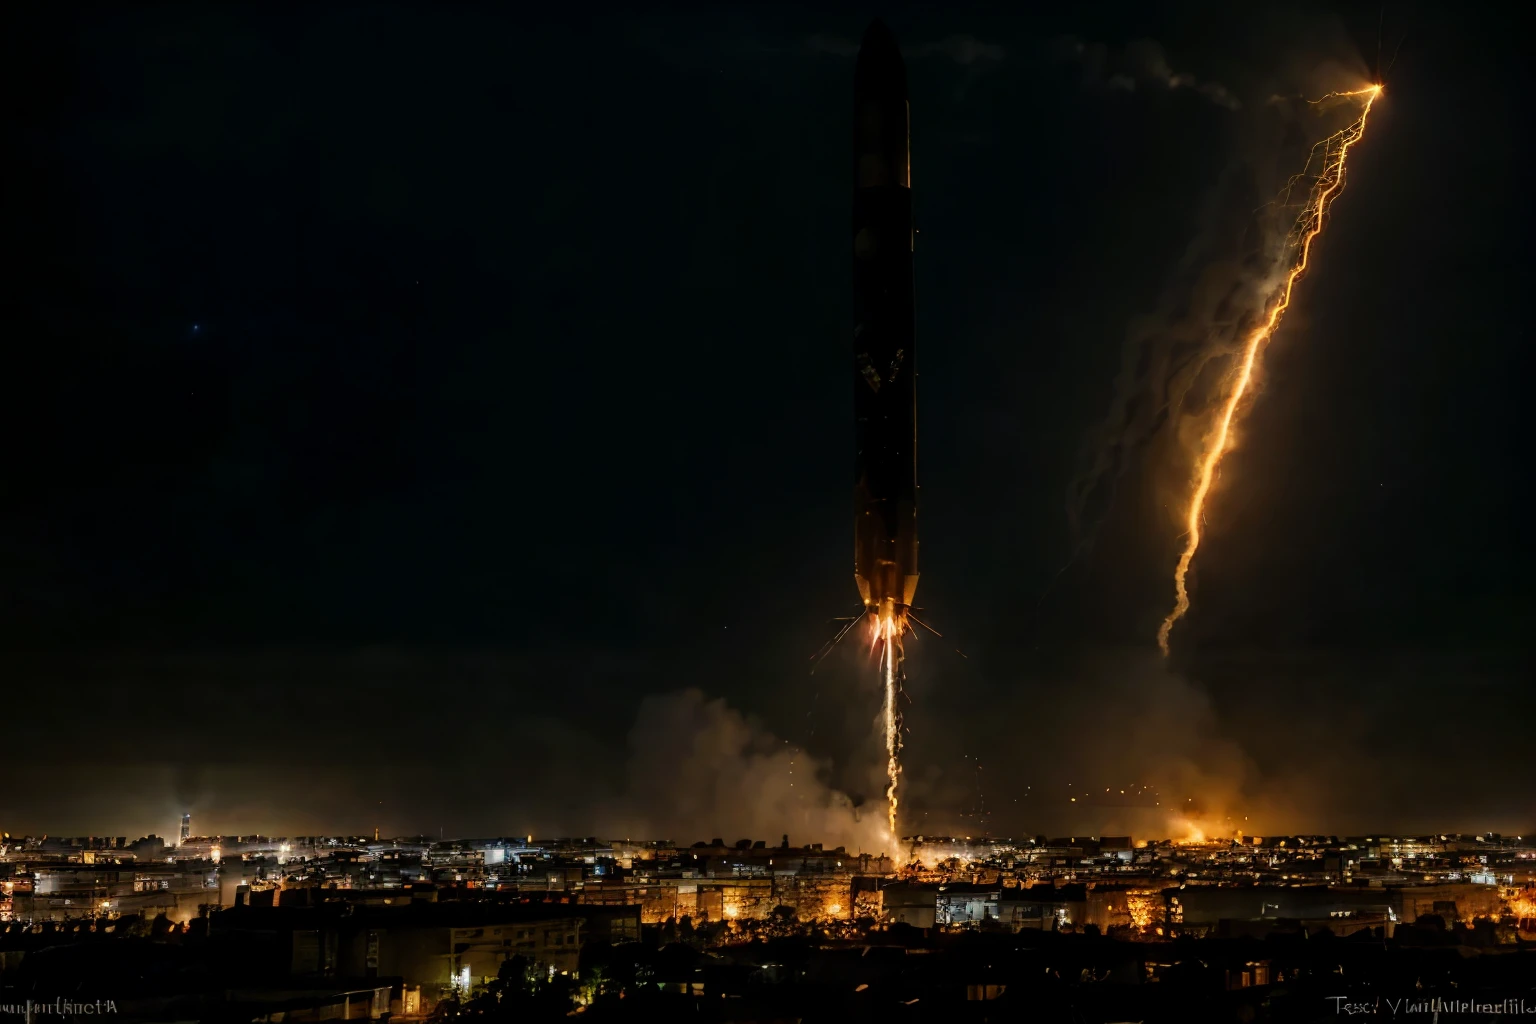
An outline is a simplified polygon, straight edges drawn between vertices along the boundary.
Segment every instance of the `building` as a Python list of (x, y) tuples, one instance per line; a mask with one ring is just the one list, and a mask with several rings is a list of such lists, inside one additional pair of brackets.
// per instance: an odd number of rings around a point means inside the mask
[(341, 902), (316, 906), (236, 907), (215, 913), (210, 928), (224, 935), (242, 935), (250, 949), (248, 960), (264, 964), (272, 975), (314, 979), (399, 979), (406, 989), (418, 989), (426, 1006), (454, 992), (463, 993), (496, 978), (504, 962), (521, 956), (532, 969), (556, 973), (575, 973), (586, 928), (585, 916), (571, 904), (534, 904), (448, 903), (415, 901), (396, 907), (350, 906)]
[(219, 893), (212, 865), (205, 862), (138, 863), (131, 859), (117, 862), (57, 862), (36, 864), (29, 891), (13, 893), (11, 915), (14, 920), (29, 922), (62, 921), (87, 917), (138, 914), (152, 918), (161, 914), (180, 924), (198, 916), (202, 907), (219, 904)]
[(934, 928), (937, 922), (938, 885), (921, 884), (898, 884), (887, 885), (883, 890), (883, 908), (887, 921), (892, 924), (905, 924), (922, 929)]
[(1014, 931), (1033, 930), (1050, 931), (1087, 924), (1087, 888), (1083, 885), (1066, 885), (1060, 886), (1038, 885), (1032, 887), (1003, 890), (998, 903), (998, 916), (1000, 923)]
[(949, 883), (940, 886), (935, 896), (936, 923), (940, 925), (976, 925), (998, 919), (1000, 889), (994, 886), (960, 883)]

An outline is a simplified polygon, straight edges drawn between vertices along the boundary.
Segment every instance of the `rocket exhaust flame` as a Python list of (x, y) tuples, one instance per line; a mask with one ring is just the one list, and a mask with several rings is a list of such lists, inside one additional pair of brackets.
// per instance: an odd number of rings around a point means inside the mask
[[(903, 725), (900, 704), (903, 693), (904, 635), (911, 630), (907, 622), (918, 622), (915, 617), (900, 609), (882, 614), (874, 612), (854, 617), (844, 623), (832, 639), (813, 658), (812, 675), (824, 659), (860, 621), (867, 621), (870, 626), (870, 655), (876, 659), (883, 686), (882, 711), (883, 732), (886, 754), (888, 819), (889, 839), (893, 843), (897, 840), (898, 786), (902, 770), (900, 760)], [(943, 636), (930, 626), (919, 622), (936, 636)]]
[(1291, 303), (1296, 283), (1308, 269), (1313, 244), (1323, 230), (1332, 203), (1343, 190), (1347, 160), (1351, 147), (1362, 138), (1371, 108), (1383, 89), (1377, 84), (1356, 91), (1330, 93), (1314, 103), (1353, 97), (1363, 98), (1363, 107), (1357, 119), (1315, 146), (1306, 169), (1292, 181), (1292, 186), (1306, 175), (1320, 149), (1322, 164), (1286, 242), (1293, 253), (1291, 264), (1275, 294), (1263, 323), (1248, 336), (1241, 349), (1239, 365), (1198, 467), (1186, 519), (1185, 544), (1174, 571), (1175, 604), (1158, 629), (1158, 645), (1164, 657), (1170, 654), (1170, 631), (1191, 607), (1186, 578), (1201, 540), (1207, 500), (1223, 455), (1228, 449), (1233, 421), (1252, 383), (1261, 353), (1276, 331)]
[(898, 784), (901, 772), (900, 755), (901, 748), (902, 718), (900, 710), (904, 634), (907, 630), (904, 618), (897, 613), (876, 618), (872, 617), (872, 645), (880, 644), (880, 667), (884, 685), (883, 720), (887, 759), (887, 779), (888, 825), (892, 842), (897, 838), (897, 818), (899, 806)]

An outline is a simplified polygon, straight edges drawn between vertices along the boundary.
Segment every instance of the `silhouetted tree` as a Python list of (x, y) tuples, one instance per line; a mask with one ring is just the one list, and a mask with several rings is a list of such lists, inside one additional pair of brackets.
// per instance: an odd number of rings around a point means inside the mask
[(498, 995), (527, 995), (532, 993), (534, 981), (532, 974), (533, 963), (520, 954), (504, 960), (499, 967), (497, 978), (492, 987)]

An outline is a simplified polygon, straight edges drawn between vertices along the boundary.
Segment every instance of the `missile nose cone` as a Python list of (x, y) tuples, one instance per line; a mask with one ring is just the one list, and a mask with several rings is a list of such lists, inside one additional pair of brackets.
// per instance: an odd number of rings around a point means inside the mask
[(908, 188), (910, 181), (909, 158), (909, 125), (905, 68), (895, 37), (879, 19), (871, 23), (864, 36), (857, 62), (855, 81), (855, 188), (895, 185)]
[(881, 19), (875, 18), (867, 28), (862, 41), (862, 49), (868, 50), (880, 47), (895, 48), (896, 44), (893, 34)]
[(904, 63), (895, 37), (881, 20), (877, 19), (870, 24), (863, 37), (857, 63), (856, 82), (858, 90), (871, 100), (897, 95), (902, 100), (906, 100), (906, 84)]

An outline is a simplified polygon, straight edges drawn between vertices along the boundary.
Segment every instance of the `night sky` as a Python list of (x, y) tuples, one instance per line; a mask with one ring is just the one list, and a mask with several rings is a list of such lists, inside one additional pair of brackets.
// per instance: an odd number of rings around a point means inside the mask
[[(322, 5), (290, 13), (171, 5), (120, 12), (58, 4), (6, 32), (13, 181), (2, 199), (15, 259), (5, 285), (4, 435), (11, 440), (0, 512), (0, 630), (10, 784), (0, 796), (0, 828), (14, 832), (167, 834), (184, 807), (208, 830), (606, 834), (624, 825), (711, 839), (736, 821), (703, 799), (680, 822), (670, 793), (710, 785), (697, 736), (734, 728), (749, 748), (809, 749), (797, 768), (872, 808), (878, 802), (877, 685), (860, 652), (842, 649), (812, 678), (807, 660), (858, 602), (851, 578), (850, 179), (853, 62), (868, 8), (776, 5), (648, 15)], [(1289, 830), (1536, 830), (1529, 738), (1536, 723), (1530, 415), (1528, 62), (1518, 44), (1480, 16), (1427, 6), (1112, 5), (1048, 15), (948, 4), (881, 11), (906, 49), (913, 110), (924, 617), (946, 633), (912, 649), (908, 831), (971, 829), (982, 797), (1000, 833), (1146, 827), (1116, 810), (1070, 807), (1065, 788), (1190, 783)], [(1267, 358), (1262, 393), (1223, 472), (1196, 567), (1194, 608), (1162, 665), (1152, 639), (1169, 602), (1179, 526), (1161, 496), (1179, 480), (1151, 447), (1105, 510), (1095, 544), (1074, 559), (1065, 501), (1088, 434), (1107, 410), (1129, 325), (1159, 307), (1266, 97), (1375, 68), (1379, 17), (1385, 65), (1406, 35), (1309, 276)], [(726, 743), (714, 754), (750, 774), (753, 755)]]

